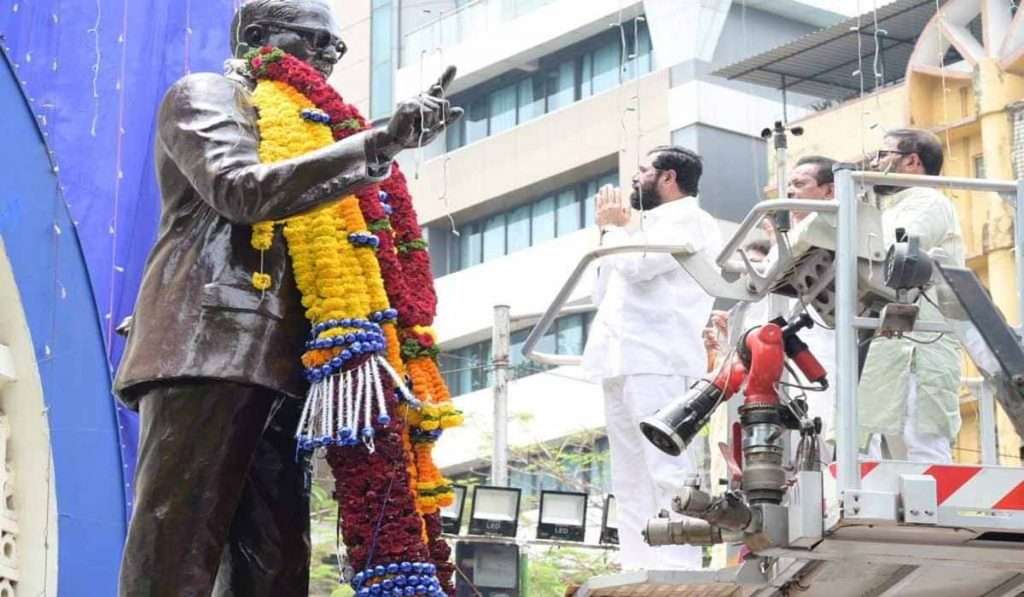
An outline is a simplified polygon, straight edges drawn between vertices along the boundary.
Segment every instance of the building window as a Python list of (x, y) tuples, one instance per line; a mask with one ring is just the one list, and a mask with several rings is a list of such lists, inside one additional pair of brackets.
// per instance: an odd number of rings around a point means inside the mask
[(489, 387), (493, 382), (490, 366), (490, 341), (473, 344), (459, 349), (440, 353), (439, 358), (439, 364), (450, 392), (453, 396), (468, 393)]
[(549, 196), (535, 202), (531, 209), (532, 227), (531, 225), (532, 234), (531, 243), (539, 243), (555, 238), (555, 210), (554, 197)]
[(556, 67), (547, 70), (545, 74), (546, 79), (547, 99), (546, 111), (551, 112), (571, 104), (576, 100), (576, 65), (574, 60), (566, 60)]
[(459, 265), (463, 267), (468, 267), (478, 264), (482, 262), (482, 251), (483, 245), (482, 240), (483, 236), (478, 222), (464, 228), (460, 238)]
[(450, 127), (450, 130), (464, 129), (464, 135), (468, 143), (484, 138), (488, 135), (489, 125), (488, 121), (489, 117), (489, 110), (488, 101), (485, 96), (484, 98), (478, 98), (469, 105), (468, 117), (466, 118), (464, 127), (456, 126)]
[(618, 185), (618, 171), (610, 171), (596, 177), (562, 188), (507, 211), (461, 225), (457, 236), (447, 227), (430, 228), (432, 261), (437, 276), (449, 274), (541, 243), (545, 241), (577, 231), (590, 225), (594, 220), (596, 190), (605, 184)]
[(1018, 102), (1010, 105), (1009, 109), (1012, 115), (1013, 130), (1011, 144), (1011, 159), (1013, 170), (1013, 175), (1016, 179), (1024, 177), (1024, 103)]
[(508, 253), (512, 253), (529, 247), (531, 242), (531, 206), (528, 204), (514, 209), (507, 214), (507, 243), (506, 248)]
[(634, 20), (634, 27), (626, 25), (625, 30), (627, 53), (623, 66), (623, 80), (630, 80), (640, 75), (647, 74), (653, 70), (653, 61), (652, 46), (649, 31), (643, 23), (639, 27)]
[(506, 245), (505, 241), (506, 227), (506, 219), (504, 213), (489, 217), (484, 223), (483, 232), (483, 253), (482, 260), (487, 261), (506, 254)]
[(551, 3), (554, 0), (502, 0), (502, 15), (505, 20), (510, 20), (517, 18), (544, 6)]
[(653, 64), (650, 37), (645, 22), (632, 21), (624, 24), (621, 32), (617, 27), (539, 61), (540, 69), (535, 73), (507, 74), (451, 97), (454, 104), (468, 107), (468, 117), (447, 129), (447, 149), (451, 150), (509, 129), (593, 95), (613, 88), (624, 82), (650, 72)]
[(517, 119), (517, 84), (512, 84), (497, 90), (489, 95), (489, 134), (495, 134), (515, 126)]
[(563, 190), (556, 195), (557, 204), (556, 221), (557, 228), (556, 232), (556, 236), (561, 236), (569, 234), (582, 228), (582, 202), (586, 198), (579, 196), (578, 188), (574, 187)]
[(532, 77), (519, 81), (517, 89), (517, 101), (518, 105), (517, 122), (521, 124), (543, 114), (545, 109), (545, 102), (543, 89), (538, 78)]
[[(439, 364), (452, 397), (484, 389), (493, 385), (491, 340), (485, 340), (461, 348), (440, 352)], [(586, 340), (593, 313), (586, 313), (562, 317), (556, 320), (550, 331), (538, 343), (537, 350), (546, 353), (581, 355)], [(521, 353), (530, 329), (523, 329), (512, 333), (510, 339), (510, 366), (509, 379), (513, 380), (542, 372), (551, 368), (527, 360)]]
[(371, 18), (371, 102), (370, 116), (373, 121), (390, 115), (394, 107), (393, 84), (395, 45), (393, 42), (395, 30), (395, 13), (393, 0), (373, 0)]
[(587, 97), (615, 87), (619, 84), (619, 71), (621, 64), (621, 44), (607, 43), (597, 49), (584, 55), (582, 59), (581, 97)]

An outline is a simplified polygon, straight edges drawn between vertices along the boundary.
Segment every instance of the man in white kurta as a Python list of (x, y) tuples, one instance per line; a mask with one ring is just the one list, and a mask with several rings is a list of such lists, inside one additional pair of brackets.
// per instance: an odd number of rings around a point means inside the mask
[[(948, 463), (952, 461), (951, 446), (961, 426), (958, 396), (960, 383), (961, 359), (957, 339), (947, 336), (938, 337), (932, 333), (917, 333), (901, 339), (876, 338), (871, 344), (858, 389), (858, 415), (863, 443), (872, 458), (890, 458), (922, 462)], [(963, 267), (965, 262), (963, 240), (955, 208), (949, 198), (936, 189), (920, 187), (906, 188), (875, 187), (882, 214), (883, 241), (887, 247), (895, 241), (895, 231), (901, 227), (910, 235), (920, 236), (922, 250), (943, 248), (951, 265)], [(938, 175), (941, 171), (943, 156), (941, 143), (932, 133), (915, 129), (889, 131), (871, 165), (874, 170), (898, 173)], [(938, 310), (925, 300), (920, 300), (919, 321), (942, 320)]]
[[(640, 431), (639, 422), (688, 390), (690, 383), (705, 373), (706, 358), (700, 335), (714, 302), (669, 254), (630, 253), (601, 259), (593, 296), (598, 308), (584, 353), (584, 368), (603, 385), (611, 458), (613, 488), (617, 502), (620, 544), (620, 561), (625, 569), (699, 569), (702, 562), (702, 548), (691, 546), (648, 547), (643, 541), (640, 530), (662, 509), (667, 509), (688, 475), (696, 473), (694, 449), (677, 458), (667, 455), (648, 442)], [(706, 251), (712, 259), (721, 246), (716, 221), (699, 206), (696, 194), (702, 168), (700, 158), (694, 153), (676, 146), (653, 149), (634, 177), (631, 206), (642, 211), (633, 226), (627, 227), (635, 214), (622, 200), (618, 190), (607, 186), (598, 193), (596, 218), (602, 232), (602, 247), (639, 244), (688, 246), (692, 251)]]

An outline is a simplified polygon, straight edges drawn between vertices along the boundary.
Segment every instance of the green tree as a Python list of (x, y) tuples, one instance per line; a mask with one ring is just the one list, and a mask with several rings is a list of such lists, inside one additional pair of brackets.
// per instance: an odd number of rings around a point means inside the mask
[[(558, 440), (510, 450), (510, 470), (539, 478), (545, 486), (553, 485), (560, 490), (580, 492), (588, 495), (588, 512), (597, 514), (598, 521), (604, 507), (605, 488), (609, 469), (609, 452), (597, 448), (603, 433), (595, 431), (587, 431), (562, 438)], [(604, 549), (551, 546), (532, 546), (526, 550), (528, 556), (526, 582), (529, 597), (561, 597), (568, 586), (579, 585), (590, 578), (619, 572), (620, 568), (610, 550)], [(539, 493), (525, 499), (521, 511), (539, 507)]]

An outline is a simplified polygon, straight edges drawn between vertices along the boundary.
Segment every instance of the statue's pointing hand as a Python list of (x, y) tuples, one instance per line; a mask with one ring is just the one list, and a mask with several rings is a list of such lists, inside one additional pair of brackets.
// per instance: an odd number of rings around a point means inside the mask
[(376, 145), (377, 154), (390, 159), (403, 149), (425, 146), (431, 142), (450, 125), (460, 119), (465, 112), (462, 108), (452, 106), (445, 94), (456, 74), (456, 68), (450, 65), (437, 81), (426, 92), (408, 100), (400, 101)]

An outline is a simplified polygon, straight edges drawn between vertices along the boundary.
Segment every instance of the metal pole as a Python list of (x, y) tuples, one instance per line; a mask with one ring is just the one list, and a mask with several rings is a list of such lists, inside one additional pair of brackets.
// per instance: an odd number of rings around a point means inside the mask
[(855, 179), (862, 184), (869, 185), (875, 184), (908, 187), (922, 187), (982, 191), (1013, 194), (1016, 190), (1016, 181), (954, 177), (908, 174), (897, 174), (867, 171), (855, 172)]
[[(787, 91), (787, 85), (786, 76), (782, 74), (781, 79), (781, 93), (782, 97), (783, 119), (783, 124), (786, 125), (788, 124), (788, 114), (787, 105), (788, 103), (786, 89)], [(782, 198), (781, 194), (779, 198)]]
[(837, 477), (840, 499), (844, 501), (847, 493), (859, 489), (860, 478), (858, 461), (859, 435), (856, 400), (858, 364), (857, 336), (854, 324), (857, 296), (857, 224), (858, 186), (852, 177), (853, 165), (844, 163), (835, 165), (835, 190), (838, 203), (838, 230), (835, 285), (836, 289), (835, 326), (837, 366), (836, 378), (837, 412)]
[(1014, 225), (1016, 284), (1016, 288), (1018, 299), (1018, 326), (1024, 326), (1024, 177), (1016, 181), (1016, 212), (1014, 218)]
[(776, 146), (776, 157), (777, 199), (783, 199), (787, 197), (787, 167), (787, 148), (785, 136), (783, 132), (781, 144)]
[(982, 465), (998, 465), (996, 434), (996, 420), (994, 398), (991, 386), (983, 378), (980, 383), (978, 389), (981, 460)]
[(507, 460), (508, 442), (508, 419), (507, 412), (508, 390), (508, 376), (510, 345), (510, 308), (506, 305), (496, 305), (494, 309), (494, 322), (492, 336), (493, 369), (495, 378), (494, 395), (493, 448), (491, 470), (491, 484), (497, 486), (508, 486), (508, 464)]

